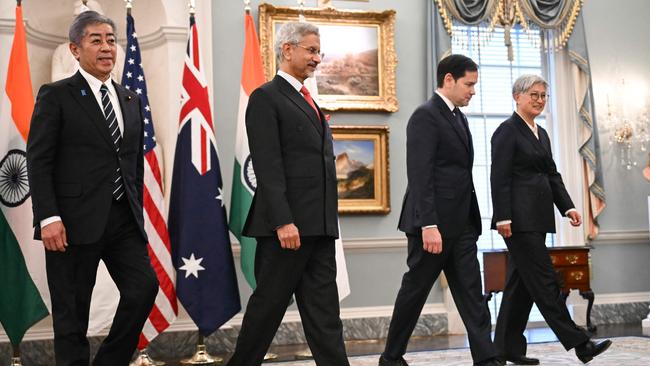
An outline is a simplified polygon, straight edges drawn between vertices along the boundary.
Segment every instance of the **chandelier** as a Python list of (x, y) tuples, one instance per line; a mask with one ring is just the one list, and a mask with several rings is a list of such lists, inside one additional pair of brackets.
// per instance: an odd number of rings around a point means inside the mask
[(533, 39), (535, 45), (547, 52), (555, 52), (565, 47), (572, 33), (577, 18), (580, 12), (583, 0), (435, 0), (446, 31), (453, 38), (460, 38), (455, 29), (458, 25), (475, 25), (480, 26), (478, 32), (462, 32), (462, 38), (470, 37), (470, 42), (481, 47), (489, 42), (496, 28), (504, 28), (504, 44), (507, 48), (508, 60), (513, 61), (513, 49), (511, 39), (511, 32), (514, 27), (519, 26)]

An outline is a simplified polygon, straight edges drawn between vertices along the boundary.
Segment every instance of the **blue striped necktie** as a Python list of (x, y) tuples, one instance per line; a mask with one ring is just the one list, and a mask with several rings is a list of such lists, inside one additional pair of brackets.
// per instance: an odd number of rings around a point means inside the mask
[[(119, 153), (119, 151), (122, 139), (115, 111), (109, 97), (108, 89), (106, 85), (103, 83), (100, 89), (102, 100), (103, 111), (107, 122), (110, 135), (117, 153)], [(124, 189), (120, 167), (118, 166), (113, 176), (112, 181), (113, 190), (112, 194), (115, 200), (119, 201), (124, 194)]]

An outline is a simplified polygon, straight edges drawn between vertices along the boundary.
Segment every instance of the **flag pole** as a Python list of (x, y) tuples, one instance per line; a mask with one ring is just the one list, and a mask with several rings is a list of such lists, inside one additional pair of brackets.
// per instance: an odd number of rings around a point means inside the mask
[(215, 356), (211, 356), (207, 351), (207, 349), (204, 343), (204, 336), (199, 332), (196, 351), (192, 358), (181, 360), (181, 365), (219, 365), (223, 363), (223, 358)]
[[(268, 361), (277, 359), (278, 358), (278, 354), (270, 352), (266, 352), (264, 356), (264, 361)], [(246, 16), (252, 15), (251, 14), (251, 7), (250, 5), (251, 1), (249, 0), (243, 0), (245, 6), (244, 7), (245, 12)]]
[[(167, 364), (163, 361), (159, 361), (153, 360), (149, 355), (146, 347), (138, 351), (138, 355), (133, 362), (131, 362), (129, 366), (164, 366)], [(127, 16), (131, 16), (132, 9), (134, 0), (125, 0), (125, 5)], [(86, 2), (84, 0), (84, 5)]]
[[(17, 346), (12, 344), (12, 355), (11, 362), (10, 366), (22, 366), (20, 355), (20, 342)], [(21, 7), (22, 0), (16, 0), (17, 6), (17, 7)]]
[[(21, 344), (15, 345), (12, 344), (12, 349), (13, 353), (10, 366), (22, 366), (22, 364), (20, 356), (20, 350), (19, 345)], [(21, 0), (17, 0), (18, 5), (20, 6)]]
[[(204, 338), (203, 334), (197, 331), (198, 335), (197, 345), (195, 354), (191, 358), (187, 359), (181, 360), (181, 365), (217, 365), (223, 363), (223, 359), (219, 357), (214, 357), (209, 354), (205, 345)], [(190, 16), (194, 17), (196, 10), (195, 0), (189, 0), (188, 3)]]

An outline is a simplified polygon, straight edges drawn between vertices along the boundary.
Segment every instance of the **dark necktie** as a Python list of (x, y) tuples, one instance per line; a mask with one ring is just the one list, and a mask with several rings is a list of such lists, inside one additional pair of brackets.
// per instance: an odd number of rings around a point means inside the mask
[(463, 133), (461, 134), (464, 142), (469, 145), (469, 138), (468, 127), (464, 117), (458, 107), (456, 107), (453, 112), (455, 116), (457, 124), (458, 123), (460, 127), (460, 128)]
[[(103, 84), (100, 89), (102, 100), (103, 111), (108, 125), (109, 132), (115, 148), (116, 152), (119, 152), (122, 137), (119, 128), (115, 111), (109, 97), (107, 85)], [(120, 167), (118, 166), (112, 178), (113, 182), (112, 184), (113, 190), (112, 194), (115, 200), (120, 200), (124, 193), (124, 189)]]
[(313, 109), (314, 110), (319, 121), (321, 120), (319, 111), (318, 110), (307, 88), (303, 85), (300, 90), (300, 91), (303, 95), (305, 99), (308, 103)]

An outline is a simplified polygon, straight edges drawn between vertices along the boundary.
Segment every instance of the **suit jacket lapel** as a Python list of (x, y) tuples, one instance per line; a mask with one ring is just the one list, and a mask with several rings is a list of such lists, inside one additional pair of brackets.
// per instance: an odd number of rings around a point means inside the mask
[(463, 138), (463, 134), (465, 134), (462, 127), (458, 125), (456, 118), (443, 99), (435, 92), (434, 98), (434, 102), (440, 110), (452, 127), (467, 150), (469, 151), (471, 150), (468, 144), (468, 139)]
[[(515, 112), (511, 117), (514, 121), (519, 131), (530, 143), (537, 152), (546, 155), (549, 153), (542, 144), (540, 140), (534, 134), (530, 128), (524, 120)], [(538, 128), (538, 133), (540, 137), (542, 136), (540, 132), (542, 130)]]
[(71, 93), (74, 99), (82, 108), (89, 117), (93, 124), (109, 146), (113, 148), (113, 143), (111, 139), (106, 119), (102, 111), (102, 107), (98, 104), (93, 92), (88, 84), (81, 74), (77, 72), (69, 83)]
[(322, 123), (317, 117), (313, 109), (307, 102), (301, 94), (297, 91), (285, 80), (280, 76), (275, 75), (274, 81), (279, 84), (279, 90), (301, 109), (304, 112), (311, 122), (312, 126), (316, 129), (319, 134), (323, 135), (323, 130)]

